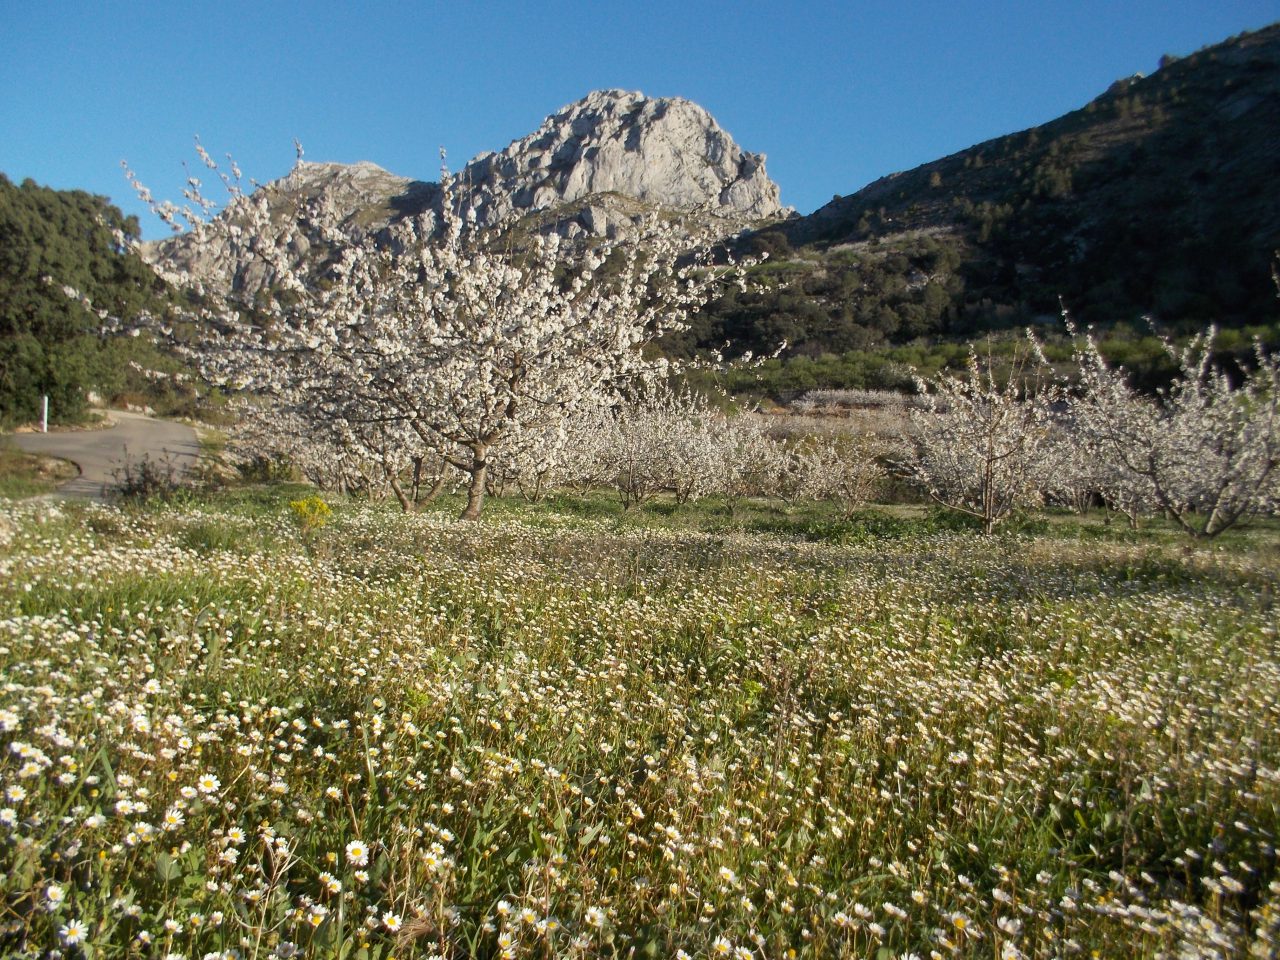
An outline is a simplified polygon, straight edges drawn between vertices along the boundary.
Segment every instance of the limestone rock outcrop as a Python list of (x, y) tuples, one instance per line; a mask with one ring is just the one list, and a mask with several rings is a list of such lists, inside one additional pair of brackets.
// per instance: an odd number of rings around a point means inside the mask
[[(494, 223), (515, 215), (554, 208), (600, 195), (616, 194), (654, 206), (673, 207), (746, 222), (782, 215), (778, 187), (766, 176), (764, 155), (744, 152), (702, 107), (681, 98), (648, 98), (640, 93), (610, 90), (595, 92), (548, 117), (536, 131), (499, 152), (479, 156), (466, 165), (458, 178), (480, 223)], [(605, 233), (598, 204), (582, 221), (586, 231), (599, 235)]]
[[(534, 230), (555, 230), (567, 237), (617, 237), (637, 216), (658, 209), (679, 213), (688, 222), (725, 237), (760, 221), (785, 215), (777, 186), (766, 176), (764, 155), (744, 152), (702, 107), (681, 98), (647, 98), (638, 92), (597, 91), (549, 116), (535, 132), (500, 151), (475, 157), (456, 175), (454, 194), (481, 226), (508, 226), (526, 221)], [(199, 242), (188, 233), (149, 246), (148, 256), (167, 272), (207, 291), (250, 298), (276, 280), (252, 253), (256, 243), (285, 239), (298, 264), (313, 272), (326, 259), (324, 244), (297, 227), (299, 210), (323, 201), (349, 236), (372, 236), (394, 246), (415, 217), (439, 213), (442, 194), (439, 184), (399, 177), (369, 162), (348, 164), (299, 162), (287, 176), (263, 186), (281, 237), (260, 238), (237, 230), (216, 231), (217, 242)]]

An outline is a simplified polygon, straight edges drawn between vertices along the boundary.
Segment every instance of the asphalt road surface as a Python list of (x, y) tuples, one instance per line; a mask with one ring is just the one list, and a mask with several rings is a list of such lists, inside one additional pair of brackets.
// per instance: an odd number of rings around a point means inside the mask
[(22, 450), (71, 460), (80, 468), (80, 476), (62, 485), (58, 492), (62, 495), (101, 499), (117, 482), (116, 472), (124, 466), (125, 460), (136, 463), (146, 456), (153, 462), (163, 465), (171, 460), (180, 475), (194, 463), (199, 448), (195, 432), (188, 426), (154, 419), (138, 413), (111, 411), (110, 416), (117, 426), (100, 430), (16, 434), (10, 439)]

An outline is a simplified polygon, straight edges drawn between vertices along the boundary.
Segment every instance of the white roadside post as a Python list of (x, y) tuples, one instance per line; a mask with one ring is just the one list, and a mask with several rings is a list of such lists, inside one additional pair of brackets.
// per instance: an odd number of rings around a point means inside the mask
[(48, 395), (42, 395), (42, 412), (41, 429), (42, 433), (47, 433), (48, 427), (49, 399)]

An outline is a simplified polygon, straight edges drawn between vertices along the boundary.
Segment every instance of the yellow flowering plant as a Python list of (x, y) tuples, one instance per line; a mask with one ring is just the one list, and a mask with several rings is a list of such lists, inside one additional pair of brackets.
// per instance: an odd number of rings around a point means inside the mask
[(332, 512), (328, 504), (318, 496), (313, 496), (289, 502), (289, 508), (304, 534), (310, 534), (326, 524)]

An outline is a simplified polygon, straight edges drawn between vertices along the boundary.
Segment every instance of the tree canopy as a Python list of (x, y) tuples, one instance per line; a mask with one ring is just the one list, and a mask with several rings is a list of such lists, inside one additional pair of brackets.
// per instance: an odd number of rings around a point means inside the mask
[(26, 180), (19, 187), (0, 173), (0, 421), (12, 422), (35, 417), (42, 393), (50, 396), (52, 414), (59, 419), (75, 419), (84, 409), (86, 391), (114, 392), (122, 382), (128, 348), (105, 332), (107, 318), (126, 323), (159, 305), (164, 285), (131, 247), (140, 235), (136, 217), (126, 217), (105, 198), (82, 191), (58, 191)]

